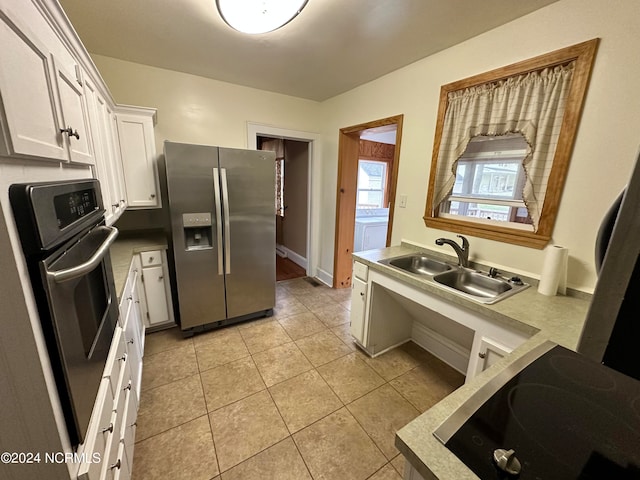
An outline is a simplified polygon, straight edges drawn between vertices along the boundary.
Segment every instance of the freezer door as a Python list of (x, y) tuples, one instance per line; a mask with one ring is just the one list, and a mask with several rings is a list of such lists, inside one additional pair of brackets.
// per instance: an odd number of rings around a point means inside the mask
[(181, 325), (183, 330), (221, 320), (226, 318), (224, 280), (222, 257), (218, 255), (222, 250), (222, 225), (220, 221), (220, 208), (216, 204), (216, 198), (219, 194), (219, 189), (214, 188), (216, 173), (218, 169), (218, 148), (212, 147), (165, 142), (164, 147), (167, 176), (168, 201), (171, 219), (172, 239), (172, 249), (175, 262), (175, 277), (177, 286)]
[(219, 157), (223, 203), (228, 200), (224, 205), (223, 216), (225, 216), (225, 260), (227, 313), (230, 318), (254, 313), (274, 308), (275, 302), (275, 154), (271, 152), (219, 148)]

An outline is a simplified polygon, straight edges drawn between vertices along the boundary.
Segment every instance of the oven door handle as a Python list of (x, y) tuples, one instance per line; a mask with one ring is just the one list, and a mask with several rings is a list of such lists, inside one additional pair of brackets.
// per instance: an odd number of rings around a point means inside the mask
[(110, 231), (109, 234), (102, 244), (98, 247), (93, 255), (85, 262), (70, 268), (53, 272), (47, 271), (46, 273), (47, 277), (53, 280), (57, 283), (61, 283), (70, 280), (83, 276), (90, 272), (98, 266), (119, 234), (118, 228), (102, 226), (98, 229), (104, 229)]

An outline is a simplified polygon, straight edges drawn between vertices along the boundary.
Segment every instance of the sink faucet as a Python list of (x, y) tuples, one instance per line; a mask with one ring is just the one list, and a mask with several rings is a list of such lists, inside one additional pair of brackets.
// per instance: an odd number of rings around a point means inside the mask
[(445, 244), (449, 245), (453, 248), (456, 253), (458, 257), (458, 262), (460, 266), (467, 268), (469, 265), (469, 242), (465, 237), (461, 235), (456, 236), (462, 240), (462, 247), (455, 241), (450, 239), (444, 238), (440, 238), (435, 240), (435, 244), (441, 246)]

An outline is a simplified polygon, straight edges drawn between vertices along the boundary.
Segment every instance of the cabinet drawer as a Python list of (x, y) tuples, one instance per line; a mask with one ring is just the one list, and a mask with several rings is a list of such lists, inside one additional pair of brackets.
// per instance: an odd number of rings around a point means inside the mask
[(161, 265), (162, 263), (162, 254), (160, 250), (141, 252), (140, 255), (143, 269), (145, 267)]
[(126, 362), (126, 348), (123, 331), (121, 327), (117, 326), (115, 330), (110, 352), (105, 366), (104, 377), (109, 379), (111, 387), (111, 392), (112, 398), (115, 398), (121, 374), (121, 370)]
[(111, 421), (114, 426), (113, 431), (109, 433), (106, 439), (106, 446), (101, 463), (102, 468), (101, 479), (113, 479), (113, 470), (116, 469), (119, 444), (120, 444), (120, 437), (118, 417), (118, 412), (114, 411), (112, 413)]
[(113, 480), (129, 480), (131, 472), (131, 460), (127, 457), (126, 445), (121, 441), (118, 447), (118, 453), (116, 463), (116, 467), (111, 470), (113, 475)]
[(358, 278), (366, 282), (368, 278), (368, 268), (366, 265), (359, 262), (354, 262), (353, 269), (353, 273), (354, 277)]
[[(84, 443), (79, 447), (78, 452), (83, 454), (83, 458), (93, 460), (93, 454), (99, 454), (101, 461), (106, 447), (106, 442), (113, 428), (111, 422), (113, 411), (113, 401), (110, 384), (108, 378), (103, 378), (99, 389), (90, 424)], [(100, 472), (102, 468), (102, 462), (85, 463), (81, 464), (78, 473), (78, 480), (92, 480), (100, 478)]]

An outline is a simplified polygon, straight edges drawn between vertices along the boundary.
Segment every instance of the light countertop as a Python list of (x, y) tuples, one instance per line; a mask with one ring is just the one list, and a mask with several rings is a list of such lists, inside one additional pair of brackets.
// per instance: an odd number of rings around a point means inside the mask
[[(538, 293), (535, 285), (492, 305), (480, 304), (446, 291), (400, 270), (378, 263), (381, 260), (425, 250), (410, 244), (356, 253), (354, 259), (380, 272), (466, 308), (505, 327), (515, 329), (531, 336), (528, 340), (510, 354), (468, 382), (397, 432), (395, 445), (425, 479), (455, 480), (478, 479), (476, 475), (434, 437), (433, 432), (474, 393), (507, 366), (546, 340), (550, 340), (571, 349), (576, 349), (589, 306), (589, 299), (570, 296), (545, 296)], [(428, 251), (437, 256), (438, 252)]]
[(154, 230), (131, 233), (122, 231), (110, 249), (110, 253), (116, 291), (120, 297), (124, 287), (133, 255), (144, 251), (159, 250), (163, 250), (167, 248), (167, 239), (165, 235), (162, 231)]

